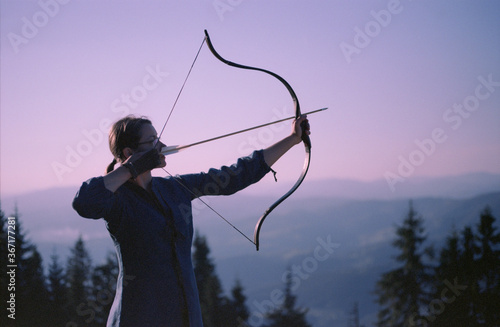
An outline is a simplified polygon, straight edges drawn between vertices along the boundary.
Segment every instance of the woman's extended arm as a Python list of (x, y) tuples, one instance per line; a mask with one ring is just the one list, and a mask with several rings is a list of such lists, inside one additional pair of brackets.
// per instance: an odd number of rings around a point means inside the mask
[[(264, 159), (268, 166), (270, 167), (284, 154), (291, 148), (295, 145), (300, 143), (301, 139), (302, 133), (310, 134), (309, 126), (306, 115), (302, 115), (298, 120), (294, 120), (292, 133), (288, 136), (274, 144), (263, 150)], [(301, 123), (305, 121), (307, 128), (303, 131), (301, 127)]]
[(122, 166), (118, 167), (118, 168), (107, 174), (103, 177), (105, 187), (109, 190), (114, 193), (116, 190), (128, 180), (132, 177), (132, 176), (130, 172), (126, 167)]

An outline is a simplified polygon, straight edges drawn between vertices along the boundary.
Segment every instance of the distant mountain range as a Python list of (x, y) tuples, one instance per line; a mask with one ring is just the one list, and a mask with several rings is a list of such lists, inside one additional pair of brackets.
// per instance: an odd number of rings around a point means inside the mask
[[(250, 322), (256, 325), (262, 320), (262, 313), (272, 306), (277, 293), (284, 288), (283, 280), (289, 268), (293, 278), (293, 290), (297, 294), (299, 305), (309, 308), (308, 319), (315, 327), (347, 326), (348, 314), (354, 303), (358, 301), (362, 323), (369, 327), (374, 322), (377, 310), (372, 292), (380, 274), (394, 266), (392, 259), (395, 250), (391, 246), (396, 225), (401, 224), (408, 211), (410, 198), (414, 207), (424, 220), (428, 237), (427, 245), (434, 244), (438, 250), (453, 228), (460, 230), (466, 225), (475, 226), (479, 220), (479, 214), (486, 206), (490, 206), (496, 219), (500, 219), (500, 175), (484, 174), (471, 174), (452, 177), (411, 179), (399, 185), (395, 193), (391, 192), (385, 181), (367, 183), (343, 180), (306, 181), (296, 194), (276, 209), (264, 224), (261, 233), (261, 249), (256, 253), (254, 246), (202, 205), (195, 204), (196, 227), (199, 233), (207, 237), (218, 274), (226, 291), (232, 287), (236, 279), (240, 280), (248, 297), (247, 304), (251, 313)], [(81, 218), (71, 209), (71, 201), (78, 187), (52, 189), (1, 199), (2, 210), (8, 215), (12, 213), (16, 201), (21, 215), (20, 220), (29, 237), (37, 246), (47, 264), (52, 253), (65, 257), (78, 236), (82, 234), (95, 263), (100, 263), (113, 247), (103, 221), (94, 221)], [(211, 204), (251, 237), (258, 217), (274, 198), (244, 194), (230, 197), (208, 198)]]
[(332, 198), (363, 199), (394, 199), (401, 198), (405, 199), (427, 197), (469, 198), (479, 194), (494, 192), (500, 190), (500, 174), (480, 173), (471, 173), (455, 176), (433, 177), (423, 177), (413, 176), (408, 178), (401, 182), (394, 184), (394, 191), (391, 190), (387, 181), (382, 179), (369, 182), (350, 180), (338, 179), (326, 181), (308, 181), (301, 186), (303, 188), (302, 193), (314, 196), (326, 196)]

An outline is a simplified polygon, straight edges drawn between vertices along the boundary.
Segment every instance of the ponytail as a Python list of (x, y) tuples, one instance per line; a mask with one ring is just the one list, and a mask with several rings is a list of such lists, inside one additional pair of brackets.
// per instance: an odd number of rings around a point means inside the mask
[(112, 162), (107, 166), (106, 173), (109, 173), (114, 170), (114, 167), (117, 162), (118, 161), (114, 158)]

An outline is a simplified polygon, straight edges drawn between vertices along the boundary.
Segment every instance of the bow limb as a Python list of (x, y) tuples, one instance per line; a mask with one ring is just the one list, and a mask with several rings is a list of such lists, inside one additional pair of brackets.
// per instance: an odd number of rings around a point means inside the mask
[(261, 217), (258, 222), (255, 228), (254, 233), (254, 242), (257, 252), (259, 249), (259, 236), (262, 225), (267, 216), (280, 204), (294, 192), (300, 186), (306, 175), (308, 171), (310, 163), (311, 155), (311, 148), (305, 145), (306, 155), (302, 172), (299, 178), (296, 182), (294, 186), (284, 195), (269, 207)]
[[(302, 124), (302, 138), (305, 148), (306, 155), (302, 172), (294, 186), (289, 191), (270, 206), (260, 218), (254, 230), (254, 242), (257, 252), (259, 249), (259, 236), (262, 225), (267, 216), (280, 204), (286, 199), (300, 186), (308, 171), (311, 157), (311, 142), (309, 137), (305, 132), (305, 124)], [(227, 65), (238, 68), (259, 71), (266, 73), (278, 79), (288, 90), (293, 100), (295, 111), (295, 118), (297, 119), (301, 116), (300, 105), (297, 97), (294, 91), (288, 82), (280, 76), (275, 73), (265, 69), (238, 64), (227, 60), (220, 56), (213, 46), (208, 33), (205, 29), (205, 33), (207, 45), (215, 57)]]

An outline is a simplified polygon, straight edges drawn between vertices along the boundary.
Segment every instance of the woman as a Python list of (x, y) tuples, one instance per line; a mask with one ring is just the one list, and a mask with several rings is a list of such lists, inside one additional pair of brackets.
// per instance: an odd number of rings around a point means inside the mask
[[(294, 122), (291, 134), (268, 148), (254, 152), (251, 156), (238, 159), (236, 164), (218, 169), (211, 169), (206, 173), (190, 174), (166, 178), (152, 177), (151, 169), (166, 167), (165, 157), (158, 152), (165, 145), (158, 140), (156, 131), (148, 119), (128, 116), (115, 123), (110, 131), (109, 140), (110, 149), (115, 159), (108, 167), (106, 175), (89, 179), (83, 183), (73, 202), (73, 207), (82, 217), (95, 219), (104, 218), (109, 232), (114, 242), (118, 258), (119, 270), (116, 294), (108, 320), (107, 326), (203, 326), (197, 288), (191, 258), (191, 249), (193, 234), (193, 225), (191, 209), (191, 200), (204, 195), (227, 195), (232, 194), (258, 181), (270, 171), (270, 167), (291, 147), (301, 142), (302, 133), (310, 134), (306, 116), (302, 116)], [(306, 122), (307, 129), (302, 132), (301, 122)], [(114, 165), (119, 162), (120, 166), (114, 170)]]

